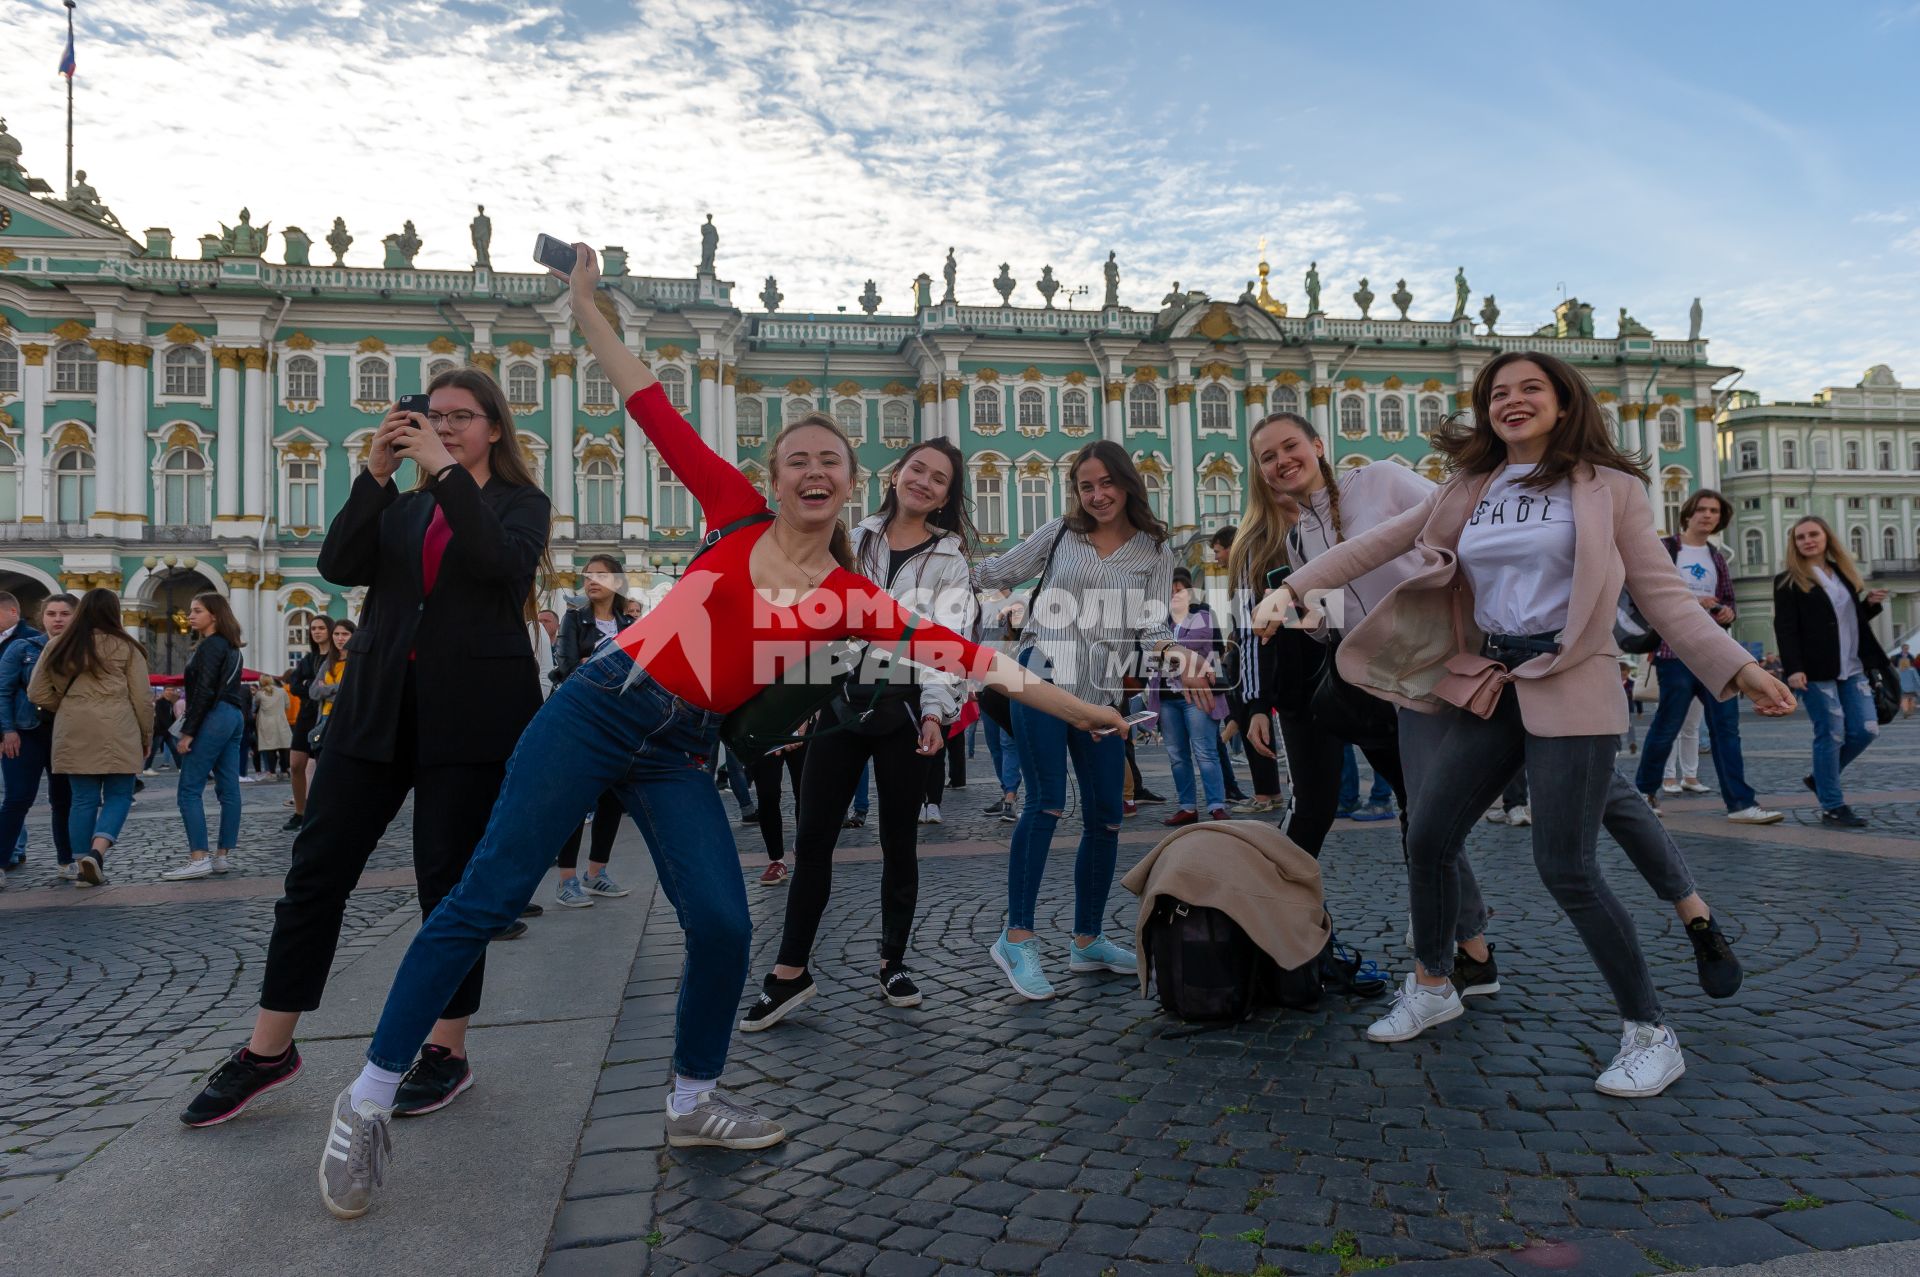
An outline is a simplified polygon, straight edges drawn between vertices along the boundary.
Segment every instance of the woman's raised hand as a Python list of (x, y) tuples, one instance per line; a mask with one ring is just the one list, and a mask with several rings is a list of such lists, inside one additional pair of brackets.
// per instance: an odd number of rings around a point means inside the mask
[(584, 300), (589, 306), (600, 279), (600, 272), (594, 251), (585, 243), (576, 243), (572, 245), (576, 253), (576, 261), (571, 274), (564, 274), (551, 268), (548, 273), (567, 282), (577, 302)]
[(371, 441), (367, 463), (367, 471), (380, 483), (387, 483), (398, 468), (402, 458), (394, 446), (400, 435), (418, 420), (421, 427), (426, 426), (419, 414), (402, 411), (396, 406), (385, 418)]

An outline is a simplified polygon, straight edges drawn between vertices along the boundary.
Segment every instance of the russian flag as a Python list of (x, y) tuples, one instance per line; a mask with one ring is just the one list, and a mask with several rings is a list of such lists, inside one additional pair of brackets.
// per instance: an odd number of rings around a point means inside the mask
[(76, 66), (74, 43), (73, 37), (70, 33), (67, 45), (58, 69), (59, 73), (71, 80), (75, 74)]

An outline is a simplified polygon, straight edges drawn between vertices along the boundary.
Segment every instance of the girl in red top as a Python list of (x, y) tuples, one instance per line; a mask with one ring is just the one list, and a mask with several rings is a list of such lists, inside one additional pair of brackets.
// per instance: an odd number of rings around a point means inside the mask
[[(686, 937), (687, 955), (676, 1026), (674, 1087), (665, 1107), (668, 1143), (752, 1149), (782, 1141), (783, 1128), (717, 1091), (748, 967), (751, 922), (729, 821), (705, 769), (722, 719), (794, 663), (834, 640), (853, 637), (892, 648), (903, 636), (910, 613), (851, 568), (848, 536), (839, 519), (857, 471), (849, 442), (828, 417), (808, 416), (779, 432), (769, 461), (776, 517), (721, 537), (656, 606), (559, 686), (522, 737), (471, 869), (418, 933), (399, 970), (361, 1077), (336, 1100), (320, 1174), (326, 1206), (342, 1218), (364, 1213), (382, 1171), (394, 1088), (451, 991), (497, 931), (517, 917), (553, 860), (560, 840), (602, 791), (615, 788), (645, 838)], [(700, 502), (707, 526), (715, 530), (768, 509), (768, 501), (735, 467), (714, 453), (672, 407), (654, 377), (593, 305), (599, 272), (591, 249), (577, 244), (578, 262), (570, 278), (573, 320), (662, 460)], [(945, 673), (984, 681), (1029, 706), (1091, 732), (1125, 731), (1118, 711), (1084, 702), (942, 626), (915, 622), (905, 655)]]

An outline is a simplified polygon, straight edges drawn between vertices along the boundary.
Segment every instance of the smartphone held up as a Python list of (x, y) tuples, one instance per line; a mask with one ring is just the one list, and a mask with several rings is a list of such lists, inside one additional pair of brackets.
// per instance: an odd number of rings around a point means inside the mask
[(538, 235), (534, 251), (534, 257), (537, 263), (565, 275), (571, 275), (577, 260), (577, 250), (568, 242), (543, 233)]

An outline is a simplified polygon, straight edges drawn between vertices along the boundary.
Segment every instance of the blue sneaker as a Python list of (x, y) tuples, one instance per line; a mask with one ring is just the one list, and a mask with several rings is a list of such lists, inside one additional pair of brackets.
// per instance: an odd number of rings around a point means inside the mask
[(1051, 1000), (1055, 995), (1055, 990), (1043, 973), (1039, 959), (1039, 945), (1036, 938), (1017, 943), (1009, 941), (1004, 930), (991, 947), (990, 951), (993, 961), (1006, 975), (1014, 990), (1028, 1000)]
[(621, 887), (603, 871), (599, 874), (585, 877), (581, 880), (587, 893), (595, 897), (614, 898), (623, 897), (629, 894), (629, 889)]
[(1073, 942), (1069, 941), (1070, 971), (1074, 973), (1085, 973), (1103, 971), (1129, 975), (1137, 975), (1137, 960), (1135, 954), (1111, 942), (1104, 935), (1100, 935), (1084, 948)]
[(560, 880), (555, 890), (555, 902), (562, 906), (572, 908), (582, 908), (591, 907), (594, 903), (579, 877), (568, 877)]

